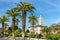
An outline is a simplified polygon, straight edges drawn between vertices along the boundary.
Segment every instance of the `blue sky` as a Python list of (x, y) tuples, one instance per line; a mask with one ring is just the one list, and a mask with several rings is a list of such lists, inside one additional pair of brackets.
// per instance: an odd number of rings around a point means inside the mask
[[(34, 16), (35, 14), (38, 18), (38, 20), (41, 14), (43, 18), (43, 25), (50, 26), (51, 24), (58, 23), (60, 22), (60, 0), (0, 0), (0, 17), (4, 15), (6, 15), (6, 10), (16, 7), (16, 4), (14, 3), (21, 2), (28, 2), (34, 5), (36, 9), (34, 13)], [(25, 26), (29, 27), (30, 25), (28, 22), (28, 18), (27, 19), (27, 23), (26, 21), (27, 25)], [(10, 24), (11, 24), (11, 19), (10, 17), (10, 22), (7, 23)], [(19, 23), (19, 26), (21, 26), (21, 23)], [(1, 28), (1, 23), (0, 26)], [(28, 16), (29, 16), (28, 14), (27, 18)], [(37, 24), (38, 24), (38, 23), (37, 22)]]

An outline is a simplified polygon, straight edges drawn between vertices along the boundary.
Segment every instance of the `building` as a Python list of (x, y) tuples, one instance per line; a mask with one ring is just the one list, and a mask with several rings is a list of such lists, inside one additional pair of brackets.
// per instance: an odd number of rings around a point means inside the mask
[[(42, 28), (40, 27), (34, 27), (34, 33), (37, 34), (43, 33), (41, 31)], [(32, 30), (31, 26), (29, 29), (28, 27), (29, 32), (31, 33), (32, 32), (31, 28)]]

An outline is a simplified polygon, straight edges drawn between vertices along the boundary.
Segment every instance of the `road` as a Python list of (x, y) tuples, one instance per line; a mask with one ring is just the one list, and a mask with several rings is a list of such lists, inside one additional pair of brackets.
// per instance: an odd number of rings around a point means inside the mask
[[(2, 37), (4, 38), (0, 38), (0, 40), (13, 40), (13, 38), (11, 37)], [(37, 39), (39, 38), (25, 38), (25, 40), (39, 40)], [(15, 40), (21, 40), (21, 37), (16, 37)], [(47, 40), (45, 39), (39, 39), (40, 40)]]

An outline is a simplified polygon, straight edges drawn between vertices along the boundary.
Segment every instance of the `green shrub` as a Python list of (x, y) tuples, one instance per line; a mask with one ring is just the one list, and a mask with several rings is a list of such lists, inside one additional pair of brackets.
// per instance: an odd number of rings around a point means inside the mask
[(56, 34), (56, 38), (60, 39), (60, 34)]
[(27, 35), (29, 36), (27, 37), (32, 38), (36, 38), (36, 34), (32, 33)]
[(10, 34), (5, 34), (6, 37), (10, 36), (8, 35)]
[(29, 34), (25, 33), (25, 37), (28, 37), (28, 35)]
[(15, 37), (21, 37), (22, 36), (21, 31), (20, 29), (17, 29), (14, 31)]
[(45, 36), (47, 39), (58, 40), (60, 38), (60, 34), (46, 34)]
[(22, 37), (22, 36), (21, 32), (20, 34), (15, 34), (15, 37)]

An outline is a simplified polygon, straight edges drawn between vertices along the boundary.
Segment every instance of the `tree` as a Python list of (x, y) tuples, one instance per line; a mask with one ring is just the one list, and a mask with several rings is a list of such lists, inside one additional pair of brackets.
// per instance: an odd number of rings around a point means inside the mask
[(33, 12), (33, 11), (35, 8), (33, 5), (27, 2), (21, 2), (17, 4), (17, 8), (20, 9), (18, 10), (22, 12), (22, 40), (24, 40), (24, 36), (26, 23), (26, 16), (27, 12)]
[(5, 32), (4, 27), (5, 22), (9, 21), (8, 20), (8, 17), (4, 16), (3, 15), (0, 19), (0, 23), (2, 24), (2, 33), (4, 36), (4, 30)]
[[(52, 24), (51, 27), (52, 31), (59, 33), (60, 33), (60, 23), (56, 23), (58, 24)], [(54, 28), (54, 29), (53, 30), (53, 28)]]
[(36, 15), (35, 17), (32, 13), (29, 17), (29, 22), (31, 23), (32, 27), (32, 33), (34, 33), (34, 25), (36, 24), (37, 20)]
[(43, 27), (42, 31), (41, 29), (42, 32), (47, 34), (51, 32), (49, 31), (51, 31), (49, 27), (45, 26), (46, 27)]
[(7, 10), (7, 14), (12, 17), (12, 35), (14, 38), (14, 33), (15, 21), (16, 16), (18, 16), (19, 15), (18, 10), (17, 8), (14, 8), (10, 10)]

